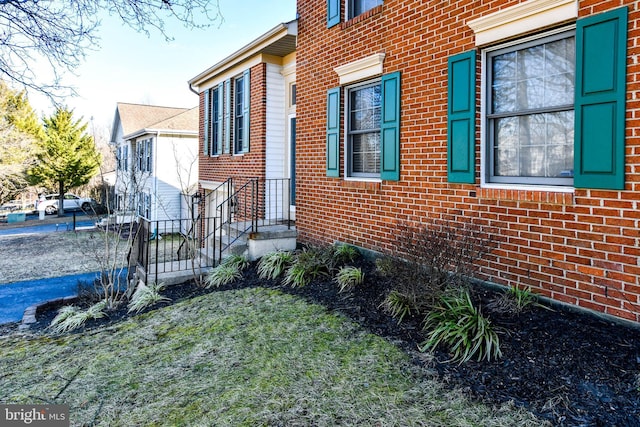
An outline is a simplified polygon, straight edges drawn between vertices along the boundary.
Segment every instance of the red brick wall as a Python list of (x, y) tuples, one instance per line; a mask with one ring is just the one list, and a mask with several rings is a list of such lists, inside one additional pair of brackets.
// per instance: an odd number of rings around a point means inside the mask
[(262, 63), (251, 68), (250, 75), (250, 89), (251, 93), (250, 106), (250, 129), (249, 133), (250, 145), (249, 153), (235, 155), (227, 153), (217, 156), (204, 155), (203, 151), (204, 135), (204, 94), (200, 92), (200, 107), (199, 132), (200, 138), (199, 169), (199, 180), (221, 182), (231, 177), (256, 177), (265, 178), (265, 167), (266, 115), (266, 64)]
[[(446, 166), (447, 158), (447, 57), (474, 48), (474, 35), (466, 21), (522, 2), (514, 0), (433, 2), (385, 0), (383, 5), (356, 19), (327, 29), (326, 20), (326, 0), (298, 0), (299, 26), (297, 53), (297, 225), (300, 241), (312, 243), (341, 241), (380, 251), (391, 250), (396, 223), (403, 221), (424, 221), (436, 219), (467, 221), (471, 218), (495, 230), (499, 245), (481, 265), (481, 278), (504, 285), (532, 286), (537, 293), (582, 307), (636, 321), (640, 321), (640, 141), (639, 66), (634, 59), (640, 52), (640, 14), (634, 1), (579, 1), (580, 17), (628, 4), (629, 14), (626, 149), (626, 191), (612, 191), (576, 189), (574, 193), (480, 188), (480, 117), (478, 112), (476, 143), (476, 185), (447, 184)], [(401, 120), (401, 180), (396, 182), (366, 183), (325, 177), (326, 91), (340, 84), (334, 68), (375, 53), (385, 53), (384, 73), (402, 71)]]

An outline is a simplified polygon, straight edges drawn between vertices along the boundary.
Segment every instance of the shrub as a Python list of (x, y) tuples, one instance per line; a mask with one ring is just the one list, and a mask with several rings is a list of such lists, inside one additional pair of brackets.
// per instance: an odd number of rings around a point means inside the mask
[(159, 302), (166, 301), (170, 301), (170, 299), (161, 295), (160, 292), (165, 288), (164, 284), (152, 284), (148, 286), (141, 282), (140, 281), (128, 304), (128, 313), (134, 312), (138, 313), (148, 307), (150, 307)]
[(301, 287), (305, 286), (312, 280), (321, 275), (328, 275), (333, 267), (333, 258), (330, 251), (317, 247), (307, 247), (296, 254), (294, 261), (286, 271), (283, 284), (294, 287)]
[(229, 265), (222, 263), (214, 268), (210, 271), (205, 279), (205, 284), (206, 288), (216, 287), (216, 288), (233, 282), (243, 277), (241, 273), (238, 265)]
[(58, 314), (52, 321), (48, 328), (54, 333), (65, 333), (79, 328), (89, 320), (102, 318), (106, 316), (105, 310), (107, 303), (106, 299), (93, 305), (84, 311), (75, 306), (67, 306), (63, 307), (59, 310)]
[(340, 292), (358, 285), (362, 284), (364, 280), (364, 274), (360, 268), (355, 267), (351, 266), (341, 268), (333, 280), (340, 286)]
[(342, 264), (352, 262), (357, 259), (361, 255), (357, 248), (351, 245), (345, 244), (335, 244), (332, 248), (332, 256), (336, 264)]
[(501, 357), (499, 338), (489, 319), (483, 316), (479, 309), (474, 306), (468, 290), (463, 289), (456, 293), (441, 296), (440, 305), (430, 312), (425, 321), (424, 329), (428, 331), (426, 341), (422, 343), (420, 350), (424, 351), (435, 348), (441, 344), (446, 345), (453, 355), (451, 361), (457, 361), (461, 364), (476, 356), (478, 361), (485, 359), (489, 361)]
[(390, 257), (385, 257), (377, 260), (377, 270), (382, 272), (386, 277), (393, 277), (395, 281), (393, 290), (386, 296), (381, 305), (383, 309), (400, 323), (401, 323), (406, 316), (425, 314), (433, 307), (445, 288), (436, 285), (431, 281), (427, 272), (419, 266), (414, 265), (402, 259)]
[(442, 291), (451, 286), (457, 287), (467, 282), (469, 278), (474, 276), (476, 261), (488, 253), (493, 247), (493, 234), (488, 230), (471, 222), (458, 222), (454, 225), (447, 221), (432, 221), (426, 224), (413, 226), (406, 224), (399, 224), (396, 236), (396, 257), (406, 261), (397, 265), (403, 274), (404, 278), (410, 281), (428, 281), (430, 289), (434, 291)]
[(272, 252), (265, 255), (261, 258), (258, 264), (258, 274), (261, 279), (276, 279), (282, 275), (294, 260), (294, 256), (291, 252), (285, 251), (275, 251), (277, 252)]

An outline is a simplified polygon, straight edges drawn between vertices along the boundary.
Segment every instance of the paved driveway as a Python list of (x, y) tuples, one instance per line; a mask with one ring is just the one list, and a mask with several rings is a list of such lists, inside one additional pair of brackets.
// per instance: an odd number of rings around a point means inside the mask
[[(0, 324), (20, 321), (25, 309), (33, 304), (77, 294), (78, 281), (92, 282), (101, 266), (95, 261), (105, 248), (100, 239), (91, 238), (91, 232), (77, 233), (70, 231), (73, 227), (73, 217), (70, 215), (64, 218), (48, 217), (42, 222), (35, 217), (20, 224), (0, 224)], [(83, 214), (76, 216), (76, 227), (92, 226), (94, 221)]]
[(97, 277), (97, 273), (90, 273), (78, 274), (52, 278), (30, 280), (0, 285), (0, 324), (12, 322), (17, 322), (21, 320), (25, 309), (32, 305), (46, 301), (59, 298), (77, 295), (78, 282), (90, 282)]

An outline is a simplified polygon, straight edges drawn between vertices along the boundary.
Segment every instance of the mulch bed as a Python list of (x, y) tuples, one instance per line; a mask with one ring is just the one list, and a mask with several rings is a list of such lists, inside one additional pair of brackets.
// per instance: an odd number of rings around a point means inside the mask
[[(442, 381), (464, 389), (473, 398), (489, 404), (511, 401), (558, 426), (640, 426), (640, 330), (591, 315), (561, 307), (546, 308), (534, 307), (518, 315), (509, 315), (490, 311), (485, 305), (497, 295), (497, 290), (481, 287), (474, 288), (474, 299), (484, 305), (483, 313), (489, 317), (494, 325), (501, 328), (500, 339), (502, 357), (499, 361), (483, 362), (470, 361), (461, 365), (447, 361), (451, 357), (442, 349), (437, 349), (434, 359), (425, 356), (416, 349), (424, 340), (420, 318), (408, 318), (399, 324), (380, 308), (380, 304), (391, 288), (391, 279), (377, 275), (373, 263), (362, 261), (358, 264), (365, 272), (366, 284), (353, 291), (340, 293), (336, 284), (326, 277), (302, 288), (285, 287), (280, 282), (258, 279), (255, 263), (246, 272), (242, 281), (220, 288), (220, 290), (258, 286), (277, 288), (339, 312), (376, 334), (386, 338), (406, 351), (416, 364), (426, 364), (439, 372)], [(209, 292), (190, 283), (170, 287), (163, 293), (175, 302)], [(86, 329), (118, 321), (127, 315), (126, 308), (110, 313), (109, 318), (86, 325)], [(43, 331), (56, 313), (50, 310), (39, 314), (37, 323), (30, 328), (35, 332)]]

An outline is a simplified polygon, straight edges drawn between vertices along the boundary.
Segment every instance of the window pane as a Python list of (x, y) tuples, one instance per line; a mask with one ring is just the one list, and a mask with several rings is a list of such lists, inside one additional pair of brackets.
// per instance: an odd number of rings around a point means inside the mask
[(352, 3), (352, 10), (351, 17), (357, 16), (373, 8), (378, 5), (382, 4), (382, 0), (352, 0), (351, 5)]
[(235, 114), (237, 116), (241, 116), (243, 113), (244, 86), (243, 83), (242, 78), (238, 78), (235, 82), (235, 107), (236, 105)]
[(381, 103), (381, 85), (377, 85), (351, 91), (350, 110), (350, 130), (360, 130), (377, 129), (380, 127), (381, 113), (380, 107)]
[(573, 126), (574, 114), (572, 110), (563, 112), (538, 114), (500, 119), (495, 120), (494, 171), (494, 176), (564, 178), (573, 176)]
[(380, 174), (380, 135), (379, 131), (374, 133), (369, 133), (353, 135), (352, 138), (352, 173), (363, 173)]
[(575, 42), (573, 37), (569, 37), (497, 55), (491, 58), (491, 75), (492, 79), (491, 96), (491, 113), (495, 114), (566, 105), (573, 104), (574, 77), (575, 73)]
[(347, 149), (349, 162), (348, 168), (351, 175), (374, 176), (380, 174), (380, 137), (381, 115), (381, 87), (379, 83), (366, 86), (361, 86), (348, 90), (348, 121), (347, 125), (348, 133), (348, 145)]

